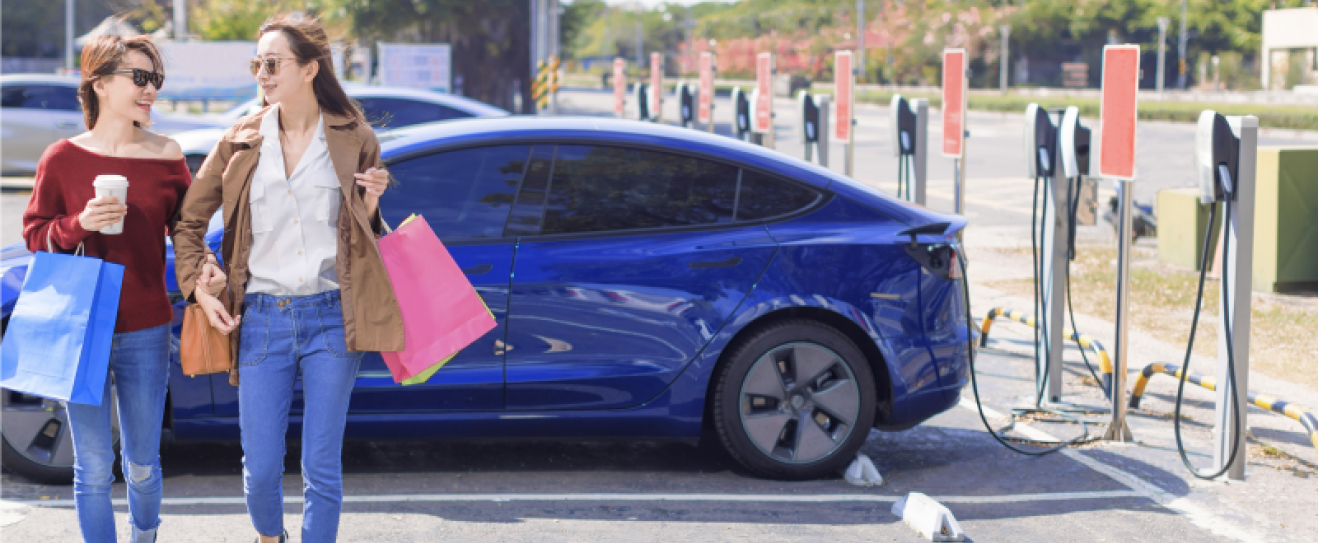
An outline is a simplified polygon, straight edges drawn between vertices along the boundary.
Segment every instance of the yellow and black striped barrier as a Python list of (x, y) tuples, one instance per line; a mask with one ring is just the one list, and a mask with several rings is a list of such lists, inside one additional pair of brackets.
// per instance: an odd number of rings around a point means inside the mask
[[(1288, 402), (1263, 394), (1248, 391), (1247, 398), (1250, 403), (1259, 407), (1288, 417), (1298, 421), (1304, 426), (1315, 448), (1318, 452), (1318, 417)], [(1144, 390), (1149, 380), (1153, 375), (1161, 373), (1180, 379), (1181, 371), (1178, 365), (1156, 362), (1146, 366), (1137, 378), (1132, 389), (1129, 407), (1133, 409), (1138, 408)], [(1191, 372), (1185, 377), (1186, 381), (1210, 390), (1216, 390), (1216, 379)]]
[[(1096, 339), (1086, 335), (1080, 334), (1068, 327), (1064, 329), (1063, 337), (1076, 342), (1083, 348), (1088, 348), (1093, 351), (1099, 362), (1099, 371), (1102, 381), (1102, 388), (1105, 394), (1110, 395), (1113, 371), (1113, 366), (1107, 351)], [(1003, 316), (1031, 327), (1036, 327), (1036, 320), (1027, 313), (1004, 308), (993, 308), (986, 316), (983, 321), (980, 342), (981, 347), (987, 346), (989, 332), (993, 322), (998, 316)]]

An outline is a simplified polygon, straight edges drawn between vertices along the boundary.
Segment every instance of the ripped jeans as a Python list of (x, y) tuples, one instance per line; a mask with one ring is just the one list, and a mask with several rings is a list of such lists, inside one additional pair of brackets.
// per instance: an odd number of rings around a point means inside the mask
[[(115, 386), (123, 459), (123, 472), (127, 482), (131, 543), (149, 543), (155, 541), (162, 496), (162, 480), (159, 461), (159, 447), (167, 388), (170, 356), (170, 325), (162, 325), (142, 330), (115, 334), (110, 359), (110, 371)], [(79, 523), (85, 543), (116, 542), (116, 533), (111, 494), (114, 481), (113, 466), (115, 455), (111, 424), (110, 381), (108, 377), (101, 406), (68, 403), (68, 409), (74, 452), (74, 493)]]

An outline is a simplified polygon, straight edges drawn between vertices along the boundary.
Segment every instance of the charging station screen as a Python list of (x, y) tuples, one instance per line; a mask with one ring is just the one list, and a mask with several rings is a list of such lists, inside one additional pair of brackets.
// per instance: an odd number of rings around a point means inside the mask
[(699, 62), (699, 75), (700, 89), (698, 99), (697, 120), (702, 123), (707, 123), (711, 122), (712, 112), (712, 100), (714, 92), (714, 83), (713, 68), (714, 60), (713, 53), (707, 52), (701, 54)]
[(1100, 112), (1101, 138), (1099, 168), (1099, 176), (1116, 179), (1134, 179), (1135, 161), (1135, 147), (1137, 112), (1137, 95), (1139, 79), (1139, 45), (1109, 45), (1104, 48), (1104, 55)]
[(771, 86), (772, 66), (772, 53), (760, 53), (756, 60), (758, 97), (757, 103), (752, 105), (754, 109), (754, 128), (756, 132), (765, 133), (770, 131), (772, 123), (772, 90)]
[[(835, 75), (835, 109), (836, 113), (835, 126), (835, 138), (840, 141), (849, 141), (851, 137), (852, 102), (854, 78), (853, 71), (853, 53), (849, 51), (838, 51), (835, 55), (834, 71)], [(820, 114), (826, 115), (827, 111)]]
[(943, 123), (942, 150), (943, 156), (957, 158), (962, 157), (965, 122), (966, 96), (966, 51), (962, 49), (946, 49), (943, 53), (943, 91), (942, 95)]
[(614, 111), (616, 116), (621, 117), (624, 115), (624, 104), (626, 88), (625, 73), (625, 61), (622, 59), (615, 59), (613, 66)]

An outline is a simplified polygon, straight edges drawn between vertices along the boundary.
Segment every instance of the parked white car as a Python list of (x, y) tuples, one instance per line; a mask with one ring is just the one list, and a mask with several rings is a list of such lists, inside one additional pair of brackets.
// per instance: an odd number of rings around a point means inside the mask
[[(5, 175), (29, 175), (35, 172), (40, 156), (49, 145), (61, 139), (72, 137), (86, 130), (82, 109), (77, 98), (78, 78), (43, 74), (16, 74), (0, 76), (0, 167)], [(224, 126), (219, 119), (188, 118), (184, 116), (161, 114), (153, 110), (151, 129), (167, 135), (197, 129)]]
[[(346, 84), (344, 88), (347, 94), (359, 103), (367, 119), (381, 136), (390, 129), (426, 123), (465, 118), (509, 115), (509, 111), (466, 97), (412, 88), (386, 87)], [(172, 135), (181, 146), (190, 168), (194, 174), (222, 136), (225, 129), (234, 124), (243, 116), (259, 110), (261, 106), (259, 99), (253, 99), (236, 106), (223, 113), (209, 116), (205, 119), (219, 123), (220, 128), (194, 130)]]

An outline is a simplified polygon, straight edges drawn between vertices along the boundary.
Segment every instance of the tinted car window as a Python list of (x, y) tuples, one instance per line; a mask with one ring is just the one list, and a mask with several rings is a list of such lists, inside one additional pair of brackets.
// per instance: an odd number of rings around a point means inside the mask
[(559, 145), (554, 164), (542, 234), (556, 234), (702, 225), (731, 222), (736, 190), (737, 167), (692, 158), (651, 151), (601, 146), (573, 146)]
[(69, 87), (44, 85), (8, 86), (3, 91), (3, 107), (10, 108), (45, 109), (53, 110), (74, 111), (80, 110), (80, 106), (77, 100), (77, 92), (75, 88)]
[(428, 102), (405, 99), (385, 98), (361, 98), (359, 102), (368, 121), (378, 128), (397, 128), (416, 124), (457, 118), (470, 117), (470, 114), (442, 105)]
[(385, 191), (380, 203), (384, 219), (394, 227), (413, 212), (422, 215), (438, 236), (445, 241), (496, 238), (501, 237), (529, 156), (529, 146), (518, 145), (466, 149), (424, 156), (391, 165), (388, 169), (398, 182), (398, 186)]
[(796, 212), (813, 204), (821, 196), (818, 192), (783, 180), (750, 170), (743, 170), (736, 216), (738, 220), (759, 220)]

